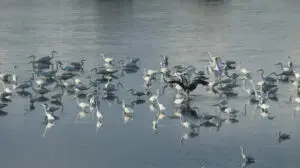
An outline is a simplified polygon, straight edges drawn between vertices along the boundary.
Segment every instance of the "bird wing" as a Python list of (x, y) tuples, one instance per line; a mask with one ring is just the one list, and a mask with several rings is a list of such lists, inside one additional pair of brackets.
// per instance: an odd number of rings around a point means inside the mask
[(176, 80), (173, 80), (169, 81), (165, 81), (170, 84), (175, 84), (173, 83), (177, 84), (185, 90), (186, 88), (186, 86), (180, 81)]
[(206, 86), (210, 83), (205, 80), (199, 79), (197, 79), (197, 81), (198, 83), (203, 85)]

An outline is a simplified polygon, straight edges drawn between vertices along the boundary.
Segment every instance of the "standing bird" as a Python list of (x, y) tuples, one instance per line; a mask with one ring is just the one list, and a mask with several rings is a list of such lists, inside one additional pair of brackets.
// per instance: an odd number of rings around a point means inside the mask
[(165, 67), (167, 67), (169, 63), (168, 58), (167, 56), (160, 55), (162, 59), (162, 65)]
[(78, 96), (77, 98), (76, 96), (78, 107), (79, 105), (80, 109), (81, 107), (84, 112), (89, 106), (89, 104), (84, 102), (79, 102)]
[(102, 52), (101, 55), (104, 61), (107, 63), (111, 64), (114, 60), (113, 58), (105, 57), (105, 56)]
[(87, 60), (83, 59), (79, 62), (70, 62), (70, 65), (74, 66), (76, 68), (82, 68), (82, 66), (83, 66), (85, 61)]
[(173, 83), (178, 84), (189, 96), (189, 93), (193, 91), (197, 88), (198, 84), (202, 84), (202, 85), (206, 86), (210, 83), (202, 79), (198, 78), (194, 79), (192, 82), (188, 83), (186, 78), (182, 76), (178, 76), (182, 79), (180, 80), (172, 80), (168, 81), (164, 79), (165, 82), (169, 84), (175, 84)]
[(41, 63), (46, 64), (50, 63), (50, 62), (54, 57), (54, 53), (57, 54), (57, 52), (56, 51), (52, 51), (51, 54), (51, 56), (47, 56), (39, 58), (36, 58), (36, 56), (32, 55), (27, 58), (33, 58), (33, 63)]
[(137, 96), (137, 99), (140, 100), (140, 97), (145, 95), (145, 93), (140, 91), (135, 91), (132, 89), (127, 90), (130, 92), (131, 92), (132, 95)]

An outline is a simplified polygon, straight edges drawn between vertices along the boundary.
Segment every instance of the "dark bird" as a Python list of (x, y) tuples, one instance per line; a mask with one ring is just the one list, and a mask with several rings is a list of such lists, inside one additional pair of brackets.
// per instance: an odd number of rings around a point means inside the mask
[(193, 91), (197, 88), (198, 84), (202, 84), (202, 85), (206, 86), (210, 83), (200, 78), (195, 78), (192, 82), (188, 83), (186, 78), (181, 75), (180, 76), (181, 80), (172, 80), (168, 81), (163, 78), (166, 83), (171, 84), (178, 84), (185, 92), (189, 94), (189, 93)]

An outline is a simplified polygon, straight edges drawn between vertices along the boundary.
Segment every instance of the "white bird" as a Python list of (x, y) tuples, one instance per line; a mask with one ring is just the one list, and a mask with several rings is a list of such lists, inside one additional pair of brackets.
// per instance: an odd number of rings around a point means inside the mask
[(267, 112), (261, 112), (260, 115), (264, 118), (269, 116), (269, 113)]
[(95, 95), (92, 95), (89, 101), (90, 106), (89, 104), (90, 110), (91, 111), (93, 111), (95, 106), (96, 106), (97, 101), (96, 103), (95, 99)]
[(156, 70), (147, 69), (149, 70), (147, 72), (145, 68), (144, 70), (144, 74), (147, 75), (152, 76), (158, 73), (158, 71)]
[(182, 91), (183, 89), (180, 85), (176, 84), (175, 85), (175, 89), (178, 91)]
[(164, 112), (166, 109), (164, 105), (160, 103), (159, 102), (157, 98), (156, 102), (157, 100), (157, 104), (160, 112)]
[(166, 67), (162, 65), (164, 64), (162, 62), (160, 63), (161, 69), (160, 71), (165, 74), (171, 71)]
[(19, 77), (17, 77), (15, 69), (17, 68), (16, 64), (14, 67), (14, 74), (12, 74), (12, 83), (15, 84), (17, 83), (17, 78)]
[(42, 136), (45, 137), (48, 129), (50, 129), (55, 126), (55, 122), (47, 122), (47, 123)]
[(252, 163), (256, 162), (255, 161), (254, 157), (247, 155), (244, 154), (244, 151), (242, 146), (240, 146), (241, 154), (244, 161), (249, 164)]
[(81, 84), (82, 83), (80, 79), (76, 78), (74, 80), (75, 84)]
[(105, 56), (102, 52), (101, 55), (104, 61), (107, 63), (111, 64), (114, 60), (113, 58), (105, 57)]
[(48, 111), (47, 110), (46, 104), (41, 104), (43, 107), (45, 112), (46, 118), (48, 122), (54, 122), (55, 120), (55, 118), (52, 112)]
[(154, 77), (147, 74), (146, 73), (143, 77), (143, 78), (145, 82), (145, 83), (149, 83), (153, 78), (154, 80)]
[(194, 129), (200, 127), (195, 124), (193, 124), (187, 121), (187, 120), (182, 114), (180, 117), (181, 124), (186, 128), (194, 130)]
[(155, 109), (154, 104), (150, 104), (149, 107), (150, 111), (155, 112), (156, 111), (156, 107)]
[(133, 115), (125, 114), (123, 111), (124, 120), (124, 124), (126, 124), (129, 120), (133, 120)]
[(99, 109), (98, 102), (97, 100), (96, 103), (96, 116), (98, 120), (102, 119), (103, 117), (103, 116)]
[(242, 64), (239, 60), (239, 65), (241, 73), (247, 78), (250, 79), (252, 78), (251, 75), (250, 71), (248, 69), (244, 68), (242, 68)]
[(77, 114), (76, 122), (80, 119), (84, 118), (88, 116), (88, 112), (84, 111), (82, 111)]
[(176, 105), (181, 105), (185, 103), (185, 101), (186, 103), (188, 99), (186, 95), (182, 94), (179, 94), (183, 96), (178, 96), (178, 95), (177, 93), (174, 101), (175, 106)]
[(158, 120), (161, 120), (166, 117), (166, 114), (163, 112), (159, 112), (158, 115)]
[(158, 128), (158, 119), (156, 117), (152, 122), (152, 127), (155, 132)]
[(300, 79), (300, 73), (295, 71), (294, 70), (294, 74), (296, 79)]
[(239, 111), (236, 109), (231, 108), (227, 108), (223, 111), (229, 115), (234, 115), (238, 113)]
[(128, 105), (124, 102), (126, 101), (122, 100), (122, 108), (124, 113), (127, 114), (133, 114), (134, 110), (132, 108), (128, 107)]
[(87, 110), (85, 109), (89, 107), (89, 104), (84, 102), (79, 102), (78, 96), (77, 98), (76, 96), (78, 106), (81, 108), (82, 108), (83, 111)]
[(43, 86), (46, 82), (44, 78), (37, 78), (39, 79), (35, 79), (35, 81), (38, 86), (39, 87)]
[(97, 135), (100, 128), (102, 127), (103, 123), (101, 120), (97, 120), (96, 125), (96, 135)]
[(259, 103), (259, 106), (263, 112), (265, 112), (269, 111), (270, 107), (270, 105), (266, 104), (262, 103), (264, 104)]
[(296, 97), (295, 99), (294, 97), (294, 101), (297, 103), (300, 103), (300, 97)]
[(160, 93), (159, 89), (157, 89), (156, 94), (151, 96), (149, 99), (149, 100), (152, 104), (156, 102), (160, 94)]
[(5, 83), (2, 81), (3, 86), (4, 90), (4, 92), (8, 93), (12, 93), (13, 92), (10, 88), (6, 87)]

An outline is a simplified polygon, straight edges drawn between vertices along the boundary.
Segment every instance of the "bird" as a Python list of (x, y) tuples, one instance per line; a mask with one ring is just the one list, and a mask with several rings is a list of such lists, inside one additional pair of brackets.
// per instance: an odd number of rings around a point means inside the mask
[(105, 57), (105, 56), (102, 52), (101, 55), (104, 61), (107, 63), (111, 64), (114, 60), (113, 58)]
[(245, 68), (242, 68), (242, 64), (240, 60), (239, 62), (240, 72), (243, 74), (246, 79), (252, 79), (252, 78), (251, 74), (249, 70)]
[(138, 58), (132, 58), (131, 56), (127, 56), (129, 57), (125, 57), (130, 61), (128, 62), (135, 64), (141, 60)]
[(124, 113), (127, 114), (133, 114), (134, 110), (126, 104), (124, 100), (120, 101), (122, 102), (122, 108)]
[(43, 103), (42, 105), (45, 109), (48, 113), (49, 112), (53, 113), (59, 109), (61, 108), (53, 106), (48, 107), (50, 106), (46, 103)]
[(55, 118), (52, 112), (48, 111), (45, 105), (46, 104), (41, 104), (42, 107), (43, 105), (45, 112), (45, 118), (47, 121), (48, 122), (54, 122), (55, 120)]
[(187, 80), (185, 77), (181, 76), (179, 77), (182, 79), (178, 80), (173, 80), (167, 81), (164, 77), (164, 81), (169, 84), (177, 84), (188, 94), (197, 88), (198, 84), (202, 84), (202, 85), (206, 86), (210, 83), (206, 81), (201, 79), (194, 79), (191, 83), (183, 82)]
[(254, 163), (255, 161), (254, 157), (247, 155), (244, 154), (244, 150), (242, 146), (240, 146), (241, 155), (243, 159), (247, 164)]
[(96, 116), (98, 120), (99, 120), (103, 118), (103, 116), (99, 109), (99, 104), (97, 100), (96, 103)]
[(76, 97), (77, 103), (80, 108), (84, 111), (89, 107), (89, 104), (84, 102), (79, 102), (79, 101), (78, 97)]
[(280, 143), (281, 141), (290, 139), (292, 137), (290, 135), (285, 133), (279, 132), (278, 135), (278, 139)]
[(261, 78), (264, 82), (273, 83), (277, 82), (277, 80), (275, 78), (271, 77), (272, 74), (277, 75), (275, 74), (277, 73), (273, 72), (267, 76), (265, 78), (264, 75), (264, 70), (263, 69), (259, 69), (258, 71), (257, 69), (257, 72), (261, 72)]
[(78, 70), (78, 68), (74, 67), (76, 66), (68, 65), (62, 65), (64, 64), (60, 61), (55, 62), (58, 64), (62, 71), (63, 70), (69, 72), (79, 71)]
[(151, 96), (150, 96), (149, 100), (151, 104), (152, 102), (152, 105), (155, 101), (156, 103), (156, 101), (160, 95), (160, 90), (158, 89), (157, 88), (156, 92), (157, 93)]
[(144, 92), (139, 91), (135, 91), (132, 89), (127, 90), (130, 92), (131, 92), (132, 95), (137, 96), (137, 99), (140, 99), (140, 97), (146, 95)]
[(156, 99), (156, 104), (157, 102), (159, 112), (163, 112), (162, 113), (166, 110), (166, 108), (163, 104), (159, 103), (158, 99)]
[(79, 62), (70, 62), (70, 66), (71, 65), (77, 68), (81, 68), (84, 64), (84, 62), (87, 60), (83, 59)]
[(4, 103), (0, 103), (0, 110), (1, 110), (8, 106), (8, 104)]
[(39, 58), (36, 58), (36, 56), (32, 55), (27, 58), (33, 58), (33, 62), (36, 63), (48, 63), (54, 58), (54, 54), (58, 54), (57, 53), (56, 51), (52, 51), (51, 54), (51, 56), (47, 56)]
[(195, 129), (200, 127), (200, 125), (198, 125), (188, 122), (185, 116), (183, 115), (180, 116), (180, 121), (183, 127), (184, 126), (186, 128), (191, 130), (194, 131)]

